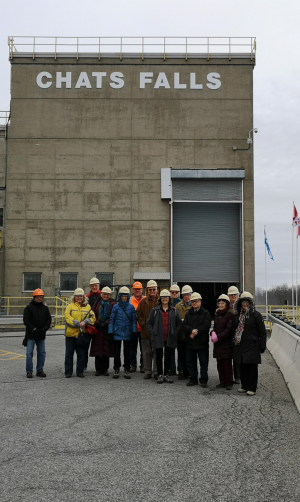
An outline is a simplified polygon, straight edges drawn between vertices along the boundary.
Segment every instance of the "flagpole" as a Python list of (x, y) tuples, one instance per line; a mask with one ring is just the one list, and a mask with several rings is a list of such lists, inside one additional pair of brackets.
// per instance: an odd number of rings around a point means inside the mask
[[(265, 295), (266, 313), (266, 322), (268, 319), (268, 313), (267, 296), (267, 280), (266, 263), (266, 254), (267, 248), (265, 244), (264, 248), (265, 246)], [(265, 242), (266, 234), (266, 228), (264, 225), (264, 240)]]
[[(292, 301), (293, 317), (293, 321), (295, 321), (294, 302), (294, 253), (293, 248), (294, 250), (293, 241), (294, 226), (294, 222), (293, 220), (292, 227)], [(294, 214), (294, 202), (293, 200), (293, 216)]]

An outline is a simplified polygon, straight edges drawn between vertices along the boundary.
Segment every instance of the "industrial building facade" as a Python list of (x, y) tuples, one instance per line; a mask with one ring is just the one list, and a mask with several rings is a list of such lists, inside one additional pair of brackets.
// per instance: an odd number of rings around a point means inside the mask
[(255, 55), (251, 38), (251, 49), (242, 54), (152, 54), (113, 53), (98, 57), (94, 53), (67, 54), (20, 51), (11, 50), (11, 106), (10, 123), (6, 129), (1, 166), (6, 192), (2, 200), (4, 217), (2, 237), (2, 295), (20, 296), (40, 285), (47, 295), (53, 295), (56, 288), (68, 293), (77, 286), (88, 288), (89, 279), (96, 274), (107, 284), (129, 284), (138, 279), (145, 285), (148, 278), (156, 279), (160, 287), (167, 286), (172, 282), (194, 284), (194, 289), (205, 295), (215, 296), (232, 284), (254, 291), (253, 143), (253, 74)]

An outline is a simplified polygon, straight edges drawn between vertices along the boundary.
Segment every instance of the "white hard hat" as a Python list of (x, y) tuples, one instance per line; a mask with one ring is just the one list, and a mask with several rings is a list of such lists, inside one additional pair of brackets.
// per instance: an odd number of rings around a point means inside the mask
[(111, 289), (107, 286), (105, 286), (101, 291), (101, 293), (106, 293), (110, 294), (112, 293)]
[(74, 292), (74, 296), (84, 296), (84, 290), (81, 288), (77, 288)]
[(160, 297), (169, 297), (171, 296), (169, 291), (165, 289), (163, 289), (160, 293)]
[(235, 286), (230, 286), (227, 293), (229, 295), (235, 295), (237, 294), (238, 296), (239, 292), (239, 291), (237, 287)]
[(181, 290), (182, 295), (187, 294), (192, 294), (193, 292), (192, 288), (188, 285), (186, 285), (182, 287), (182, 292)]
[(180, 289), (178, 285), (177, 284), (173, 284), (169, 289), (169, 291), (173, 291), (180, 292)]
[(245, 300), (249, 299), (252, 299), (253, 301), (253, 295), (250, 293), (246, 291), (245, 291), (241, 294), (240, 298)]
[(129, 295), (130, 293), (129, 289), (125, 286), (124, 286), (120, 288), (119, 293), (120, 295), (124, 294), (125, 295)]
[(152, 280), (149, 280), (147, 283), (147, 288), (153, 287), (157, 287), (157, 285), (156, 281)]
[(96, 284), (100, 284), (100, 281), (95, 277), (93, 277), (90, 281), (89, 285), (90, 284), (91, 285)]
[(230, 303), (230, 299), (226, 294), (222, 294), (218, 297), (217, 302), (220, 302), (218, 301), (223, 300)]
[(192, 294), (190, 299), (191, 301), (194, 300), (198, 300), (198, 299), (202, 300), (202, 298), (200, 294), (196, 292), (195, 292), (193, 293)]

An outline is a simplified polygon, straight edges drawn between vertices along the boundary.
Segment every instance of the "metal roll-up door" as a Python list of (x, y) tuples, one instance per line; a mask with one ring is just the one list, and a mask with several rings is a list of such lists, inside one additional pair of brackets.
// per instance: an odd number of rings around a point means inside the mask
[(241, 256), (240, 203), (207, 203), (193, 202), (191, 203), (173, 203), (173, 281), (178, 282), (239, 282), (241, 278)]

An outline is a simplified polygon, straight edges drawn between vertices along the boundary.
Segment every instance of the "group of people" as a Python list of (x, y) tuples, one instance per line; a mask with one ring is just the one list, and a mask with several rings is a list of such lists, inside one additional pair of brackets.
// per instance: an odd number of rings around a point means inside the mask
[[(252, 396), (256, 393), (258, 377), (258, 366), (261, 362), (261, 355), (266, 347), (266, 331), (262, 315), (255, 310), (253, 298), (249, 292), (243, 292), (239, 297), (239, 291), (235, 286), (231, 286), (226, 294), (221, 294), (217, 300), (217, 307), (212, 320), (209, 313), (202, 305), (202, 297), (188, 285), (183, 286), (180, 299), (180, 288), (175, 284), (168, 289), (158, 290), (157, 283), (153, 280), (148, 281), (147, 286), (148, 295), (143, 297), (143, 288), (141, 282), (135, 282), (132, 287), (132, 296), (126, 286), (121, 287), (115, 301), (108, 286), (101, 288), (98, 278), (92, 278), (90, 282), (90, 291), (86, 296), (83, 289), (77, 288), (65, 312), (65, 377), (70, 378), (73, 373), (73, 359), (76, 351), (76, 375), (83, 379), (89, 356), (95, 358), (95, 376), (109, 376), (109, 359), (113, 356), (113, 378), (117, 380), (120, 376), (122, 343), (123, 355), (124, 379), (130, 379), (132, 373), (137, 371), (138, 367), (145, 380), (154, 377), (158, 384), (174, 382), (173, 378), (176, 374), (179, 380), (187, 379), (187, 386), (199, 385), (208, 387), (209, 339), (213, 344), (213, 356), (217, 361), (217, 368), (220, 380), (217, 388), (232, 389), (234, 383), (242, 385), (237, 391)], [(43, 304), (44, 295), (42, 290), (34, 290), (32, 302), (24, 309), (24, 323), (26, 327), (26, 371), (28, 379), (33, 377), (33, 365), (32, 360), (34, 345), (37, 345), (37, 376), (46, 377), (43, 369), (45, 358), (45, 334), (51, 323), (49, 308)], [(137, 356), (140, 343), (140, 359), (138, 364)], [(200, 376), (198, 381), (198, 360), (200, 368)], [(177, 367), (175, 354), (177, 348)]]

